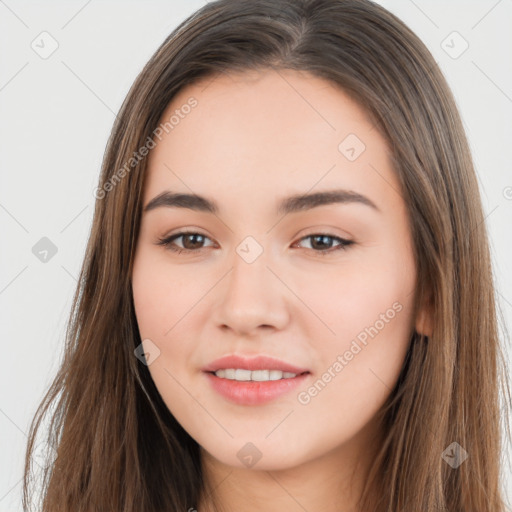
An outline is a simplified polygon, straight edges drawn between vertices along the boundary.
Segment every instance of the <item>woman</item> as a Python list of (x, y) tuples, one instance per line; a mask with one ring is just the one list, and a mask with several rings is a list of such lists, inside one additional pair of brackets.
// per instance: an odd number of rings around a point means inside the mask
[(508, 392), (500, 351), (488, 242), (474, 168), (455, 101), (435, 61), (420, 40), (396, 17), (369, 0), (220, 1), (209, 3), (179, 26), (157, 50), (133, 85), (112, 130), (97, 191), (94, 222), (70, 320), (65, 360), (35, 417), (27, 450), (24, 504), (29, 504), (30, 455), (41, 418), (56, 403), (49, 441), (57, 455), (47, 466), (42, 511), (273, 510), (387, 511), (505, 511), (500, 480), (500, 382)]

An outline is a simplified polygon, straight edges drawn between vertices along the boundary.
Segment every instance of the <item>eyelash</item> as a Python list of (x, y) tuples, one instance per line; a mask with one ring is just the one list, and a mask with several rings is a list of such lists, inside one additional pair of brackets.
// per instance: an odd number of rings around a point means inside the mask
[[(205, 246), (198, 249), (188, 249), (176, 247), (172, 245), (175, 239), (188, 235), (199, 235), (205, 238), (209, 238), (205, 235), (194, 231), (183, 231), (164, 238), (159, 239), (156, 244), (166, 247), (169, 250), (177, 254), (186, 253), (197, 253), (207, 248)], [(354, 244), (354, 241), (341, 238), (337, 236), (326, 233), (312, 233), (301, 238), (299, 242), (305, 239), (321, 236), (333, 239), (341, 243), (339, 246), (325, 250), (319, 250), (309, 249), (322, 256), (327, 256), (339, 250), (347, 250), (348, 247)]]

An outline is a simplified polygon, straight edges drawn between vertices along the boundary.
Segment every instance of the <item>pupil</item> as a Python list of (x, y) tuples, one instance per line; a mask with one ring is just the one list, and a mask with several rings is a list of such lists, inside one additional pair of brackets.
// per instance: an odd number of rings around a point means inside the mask
[(330, 239), (330, 237), (322, 235), (315, 235), (317, 236), (313, 236), (313, 241), (312, 245), (315, 249), (316, 244), (316, 240), (320, 240), (324, 242), (321, 242), (319, 247), (316, 247), (321, 249), (325, 247), (331, 245), (328, 243), (324, 241)]
[[(192, 247), (187, 247), (188, 244), (186, 242), (189, 238), (193, 239), (198, 239), (196, 238), (201, 237), (203, 236), (199, 234), (189, 234), (184, 236), (183, 244), (185, 248), (190, 249), (197, 248), (193, 241), (192, 243)], [(200, 240), (199, 242), (196, 240), (195, 241), (196, 244), (200, 244), (201, 242)]]

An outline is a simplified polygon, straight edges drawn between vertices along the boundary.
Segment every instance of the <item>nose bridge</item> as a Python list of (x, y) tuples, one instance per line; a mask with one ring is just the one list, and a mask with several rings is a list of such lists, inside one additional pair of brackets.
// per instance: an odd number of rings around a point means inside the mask
[(256, 298), (259, 302), (270, 295), (273, 288), (270, 278), (275, 278), (267, 267), (271, 264), (268, 258), (268, 252), (264, 250), (262, 246), (254, 240), (244, 240), (236, 249), (235, 254), (232, 259), (232, 269), (228, 281), (228, 294), (240, 301), (254, 303)]
[(231, 261), (231, 269), (221, 290), (218, 313), (222, 324), (229, 326), (237, 331), (250, 331), (261, 325), (270, 326), (281, 328), (286, 320), (285, 288), (268, 268), (273, 266), (268, 257), (269, 252), (265, 251), (262, 245), (251, 237), (247, 237), (239, 244)]
[(269, 273), (267, 266), (270, 264), (268, 256), (268, 251), (264, 250), (263, 246), (258, 243), (251, 240), (244, 240), (236, 249), (236, 257), (233, 258), (233, 278), (244, 280), (253, 281), (257, 284), (258, 282), (266, 279), (266, 274)]

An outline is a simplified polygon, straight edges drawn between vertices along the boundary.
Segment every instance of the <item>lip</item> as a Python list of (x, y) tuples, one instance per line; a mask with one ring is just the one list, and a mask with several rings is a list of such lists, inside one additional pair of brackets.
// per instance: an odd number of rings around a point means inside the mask
[[(239, 405), (257, 405), (269, 402), (293, 390), (308, 378), (310, 371), (271, 357), (262, 355), (250, 358), (232, 354), (217, 359), (206, 366), (202, 369), (214, 390), (228, 400)], [(282, 379), (274, 381), (239, 381), (217, 377), (214, 372), (226, 368), (253, 370), (278, 370), (297, 374), (295, 378)]]
[(205, 374), (214, 390), (225, 398), (234, 403), (240, 405), (259, 405), (274, 400), (283, 395), (291, 391), (301, 384), (309, 377), (310, 373), (305, 373), (292, 378), (284, 379), (273, 381), (238, 381), (217, 377), (213, 372), (206, 372)]
[(220, 369), (228, 369), (230, 368), (252, 370), (262, 370), (266, 369), (273, 370), (280, 370), (284, 372), (289, 372), (299, 374), (310, 371), (306, 368), (300, 368), (284, 361), (267, 356), (259, 355), (251, 358), (245, 357), (235, 354), (230, 354), (215, 360), (210, 363), (202, 369), (205, 372), (214, 372)]

